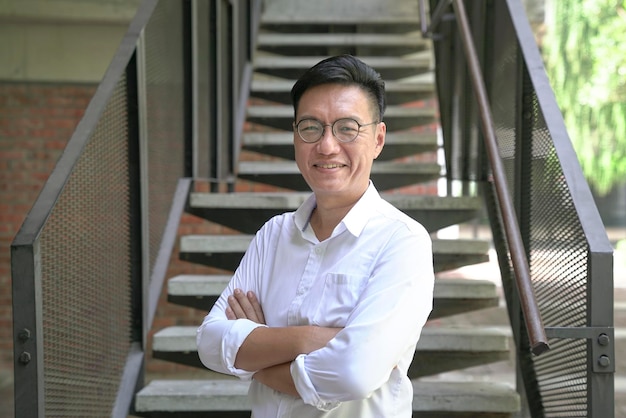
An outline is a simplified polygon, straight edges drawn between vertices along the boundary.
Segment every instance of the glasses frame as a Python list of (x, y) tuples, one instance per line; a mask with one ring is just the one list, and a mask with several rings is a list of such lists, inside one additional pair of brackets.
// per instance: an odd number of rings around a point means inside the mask
[[(361, 131), (362, 127), (368, 126), (380, 123), (378, 120), (368, 123), (362, 124), (352, 118), (341, 118), (336, 120), (331, 124), (324, 124), (317, 119), (313, 118), (304, 118), (297, 122), (297, 124), (294, 120), (293, 127), (302, 141), (309, 144), (316, 143), (324, 136), (325, 127), (329, 126), (331, 127), (331, 131), (334, 137), (338, 142), (343, 143), (350, 143), (355, 141), (358, 137)], [(340, 139), (335, 131), (335, 126), (338, 122), (347, 120), (352, 121), (357, 124), (358, 128), (356, 135), (352, 139), (347, 141)], [(313, 141), (306, 140), (302, 135), (300, 131), (300, 124), (306, 121), (314, 121), (319, 123), (322, 127), (321, 133), (317, 139)]]

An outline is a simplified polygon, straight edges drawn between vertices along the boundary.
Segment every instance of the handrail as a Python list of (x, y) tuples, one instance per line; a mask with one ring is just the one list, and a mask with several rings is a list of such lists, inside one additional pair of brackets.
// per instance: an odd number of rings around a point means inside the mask
[[(549, 349), (547, 338), (531, 280), (529, 265), (512, 201), (507, 184), (503, 165), (499, 156), (499, 152), (493, 119), (476, 51), (472, 41), (472, 37), (464, 5), (462, 0), (441, 0), (436, 8), (437, 18), (433, 24), (438, 24), (442, 12), (451, 2), (455, 10), (456, 19), (468, 66), (482, 126), (486, 149), (493, 173), (493, 179), (509, 248), (523, 315), (527, 330), (532, 353), (538, 356)], [(424, 0), (420, 0), (420, 20), (425, 23), (426, 17)], [(422, 34), (426, 37), (432, 34), (432, 23), (430, 29), (422, 22)]]

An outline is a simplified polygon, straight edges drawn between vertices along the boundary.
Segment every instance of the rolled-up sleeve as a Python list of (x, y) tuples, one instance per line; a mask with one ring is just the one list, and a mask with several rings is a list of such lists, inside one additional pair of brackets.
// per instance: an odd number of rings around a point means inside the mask
[(249, 246), (231, 280), (197, 330), (196, 340), (199, 358), (206, 367), (217, 372), (233, 375), (249, 381), (255, 371), (248, 371), (236, 368), (234, 364), (239, 350), (244, 341), (255, 328), (267, 326), (245, 319), (229, 320), (225, 313), (228, 303), (227, 298), (234, 293), (236, 288), (252, 291), (259, 295), (258, 280), (260, 264), (259, 259), (259, 232)]
[[(432, 301), (434, 278), (431, 240), (425, 230), (417, 233), (402, 228), (392, 235), (382, 249), (371, 276), (356, 305), (348, 317), (344, 328), (323, 348), (298, 357), (291, 365), (291, 373), (297, 390), (304, 402), (320, 409), (331, 409), (342, 402), (366, 398), (388, 381), (395, 367), (405, 375), (411, 362), (420, 333), (432, 309)], [(333, 324), (319, 324), (326, 327)]]
[(252, 331), (258, 327), (266, 326), (246, 319), (230, 320), (224, 318), (220, 318), (217, 314), (213, 315), (211, 311), (205, 318), (203, 322), (197, 331), (197, 344), (199, 357), (203, 364), (208, 368), (215, 371), (236, 376), (245, 380), (250, 380), (255, 372), (239, 369), (234, 366), (238, 351), (244, 341)]
[(321, 398), (314, 386), (307, 373), (301, 372), (306, 369), (305, 362), (306, 355), (300, 354), (292, 363), (290, 369), (294, 383), (304, 403), (314, 406), (320, 410), (328, 411), (338, 407), (341, 403), (337, 401), (326, 401)]

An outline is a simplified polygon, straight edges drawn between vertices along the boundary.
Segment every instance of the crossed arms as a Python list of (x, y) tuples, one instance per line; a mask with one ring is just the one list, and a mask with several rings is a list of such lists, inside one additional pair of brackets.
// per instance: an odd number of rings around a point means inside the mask
[[(319, 300), (308, 300), (308, 306), (298, 305), (291, 321), (285, 317), (290, 299), (281, 300), (280, 293), (295, 294), (298, 281), (276, 281), (266, 285), (271, 274), (282, 277), (280, 269), (272, 260), (295, 256), (282, 254), (275, 244), (265, 242), (263, 233), (250, 248), (228, 286), (198, 329), (198, 353), (204, 365), (213, 370), (247, 379), (251, 378), (279, 392), (301, 397), (304, 403), (317, 406), (366, 398), (387, 383), (394, 368), (405, 374), (412, 358), (418, 337), (432, 307), (432, 287), (434, 279), (430, 243), (427, 235), (417, 236), (401, 228), (388, 233), (390, 245), (379, 250), (384, 254), (365, 275), (357, 277), (348, 275), (324, 273), (323, 280), (334, 279), (330, 282), (321, 281), (317, 288)], [(366, 267), (369, 259), (361, 252), (341, 259), (347, 266), (333, 265), (335, 271), (354, 271), (348, 263)], [(344, 304), (347, 279), (365, 279), (354, 300)], [(259, 301), (270, 304), (262, 309)], [(317, 324), (313, 325), (287, 325), (291, 324)]]
[[(342, 329), (336, 328), (313, 326), (292, 326), (290, 327), (258, 327), (251, 332), (240, 347), (235, 360), (235, 367), (245, 370), (252, 371), (258, 370), (253, 378), (277, 391), (294, 396), (299, 397), (290, 372), (290, 364), (299, 354), (307, 354), (323, 347)], [(228, 306), (225, 311), (228, 320), (247, 319), (260, 324), (265, 324), (265, 318), (260, 304), (255, 294), (250, 291), (246, 293), (237, 288), (232, 296), (228, 296)]]

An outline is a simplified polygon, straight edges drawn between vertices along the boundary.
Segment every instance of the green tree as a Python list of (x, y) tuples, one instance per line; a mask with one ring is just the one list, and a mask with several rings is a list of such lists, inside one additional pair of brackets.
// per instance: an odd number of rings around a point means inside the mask
[(626, 42), (626, 0), (550, 0), (546, 6), (547, 18), (543, 49), (547, 71), (564, 117), (567, 128), (585, 175), (592, 187), (601, 195), (608, 193), (612, 187), (626, 182)]

